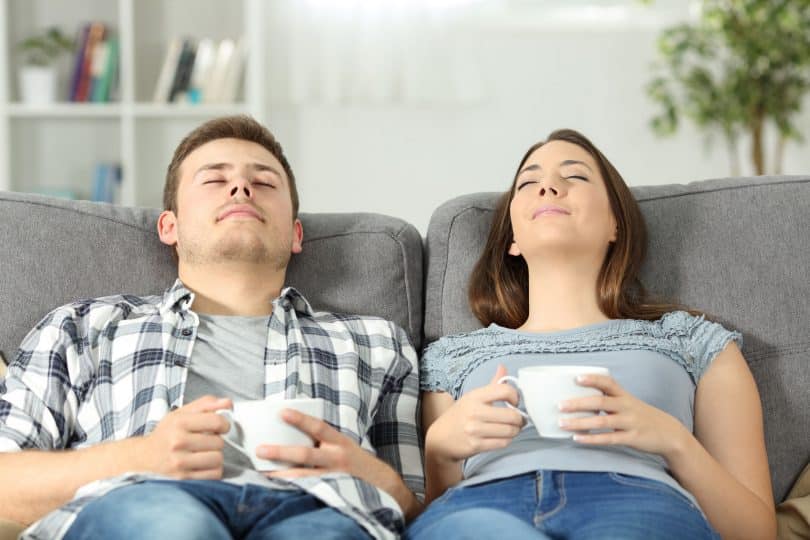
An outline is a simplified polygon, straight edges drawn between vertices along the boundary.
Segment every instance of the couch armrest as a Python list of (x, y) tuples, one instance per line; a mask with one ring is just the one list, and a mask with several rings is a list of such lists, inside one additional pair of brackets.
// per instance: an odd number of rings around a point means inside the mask
[(12, 522), (0, 518), (0, 540), (16, 540), (25, 527), (22, 525)]

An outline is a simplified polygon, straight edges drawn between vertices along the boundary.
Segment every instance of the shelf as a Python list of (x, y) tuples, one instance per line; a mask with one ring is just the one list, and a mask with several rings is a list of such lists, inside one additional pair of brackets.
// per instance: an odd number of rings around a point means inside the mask
[[(53, 193), (61, 189), (86, 194), (97, 163), (118, 163), (122, 166), (121, 201), (126, 206), (141, 202), (161, 206), (163, 176), (173, 148), (192, 130), (210, 118), (239, 114), (250, 114), (261, 122), (266, 122), (267, 62), (265, 35), (268, 16), (266, 0), (243, 0), (225, 3), (220, 0), (85, 0), (58, 3), (52, 0), (0, 0), (0, 190), (45, 190)], [(100, 21), (119, 36), (119, 50), (117, 102), (81, 103), (64, 101), (42, 104), (22, 103), (16, 90), (16, 76), (21, 58), (15, 48), (22, 39), (52, 25), (77, 36), (88, 21)], [(200, 39), (243, 39), (248, 54), (242, 69), (242, 81), (234, 103), (152, 103), (155, 86), (164, 63), (168, 44), (178, 36)], [(63, 58), (58, 65), (61, 99), (65, 99), (66, 81), (72, 81), (76, 57), (74, 53)]]
[(61, 103), (38, 105), (34, 105), (19, 103), (12, 103), (8, 105), (8, 113), (11, 118), (91, 118), (97, 117), (106, 118), (114, 118), (120, 115), (122, 110), (121, 105), (117, 103), (66, 103)]
[(245, 104), (241, 103), (225, 104), (203, 104), (199, 105), (181, 104), (138, 103), (134, 105), (134, 113), (136, 117), (153, 118), (203, 118), (211, 116), (218, 116), (249, 113), (249, 107)]

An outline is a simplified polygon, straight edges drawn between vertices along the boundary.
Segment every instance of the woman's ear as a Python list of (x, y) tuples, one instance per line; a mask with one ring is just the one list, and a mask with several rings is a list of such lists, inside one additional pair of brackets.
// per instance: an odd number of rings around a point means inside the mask
[(508, 250), (508, 254), (514, 256), (520, 256), (521, 254), (520, 250), (516, 242), (512, 241)]

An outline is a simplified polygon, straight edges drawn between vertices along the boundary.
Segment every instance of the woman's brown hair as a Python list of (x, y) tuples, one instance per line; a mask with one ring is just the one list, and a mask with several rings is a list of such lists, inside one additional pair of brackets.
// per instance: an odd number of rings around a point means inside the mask
[(484, 326), (494, 323), (507, 328), (517, 328), (527, 320), (529, 313), (528, 282), (528, 268), (523, 257), (509, 255), (508, 250), (513, 240), (510, 207), (518, 174), (534, 151), (550, 141), (565, 141), (581, 147), (593, 157), (597, 164), (606, 186), (610, 207), (617, 224), (616, 240), (609, 246), (597, 280), (597, 301), (602, 312), (611, 319), (631, 319), (654, 320), (671, 311), (686, 308), (672, 304), (653, 301), (646, 293), (638, 277), (646, 251), (647, 238), (646, 225), (638, 204), (620, 174), (610, 162), (585, 136), (574, 130), (563, 129), (552, 132), (547, 139), (530, 147), (521, 160), (511, 186), (499, 199), (486, 245), (472, 272), (469, 289), (469, 300), (473, 313)]

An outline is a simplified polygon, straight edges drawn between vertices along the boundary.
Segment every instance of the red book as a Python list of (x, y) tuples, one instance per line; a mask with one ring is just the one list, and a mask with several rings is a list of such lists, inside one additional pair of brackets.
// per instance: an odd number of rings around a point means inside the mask
[(84, 50), (84, 56), (82, 62), (81, 73), (75, 99), (75, 101), (84, 102), (89, 101), (90, 95), (91, 69), (93, 54), (96, 45), (104, 39), (105, 27), (103, 23), (97, 22), (93, 22), (90, 26)]

